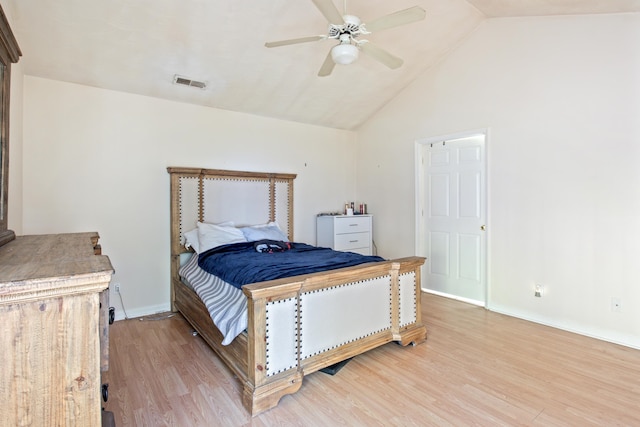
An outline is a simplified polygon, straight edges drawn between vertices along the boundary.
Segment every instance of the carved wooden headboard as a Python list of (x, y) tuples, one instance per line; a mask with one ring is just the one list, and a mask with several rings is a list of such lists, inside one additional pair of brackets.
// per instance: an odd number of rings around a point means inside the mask
[(276, 221), (290, 239), (294, 241), (293, 218), (293, 184), (296, 174), (249, 172), (196, 168), (168, 167), (170, 182), (171, 212), (170, 216), (171, 230), (171, 301), (173, 306), (174, 294), (173, 281), (178, 279), (178, 270), (180, 266), (180, 254), (187, 252), (184, 246), (184, 233), (194, 229), (198, 221), (202, 222), (217, 223), (233, 220), (236, 226), (252, 225)]

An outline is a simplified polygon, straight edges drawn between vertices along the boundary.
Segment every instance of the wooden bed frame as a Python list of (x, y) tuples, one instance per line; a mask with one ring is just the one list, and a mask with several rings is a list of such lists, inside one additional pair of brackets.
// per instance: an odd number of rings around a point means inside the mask
[(296, 392), (301, 386), (304, 376), (394, 340), (403, 345), (417, 344), (426, 340), (426, 329), (421, 320), (420, 293), (420, 270), (425, 258), (410, 257), (248, 285), (242, 287), (248, 303), (248, 329), (226, 346), (222, 346), (223, 335), (215, 326), (205, 306), (196, 294), (180, 280), (178, 271), (186, 253), (183, 234), (196, 227), (196, 221), (216, 223), (233, 220), (237, 226), (258, 224), (276, 220), (293, 242), (293, 174), (244, 172), (190, 168), (169, 167), (171, 186), (171, 302), (173, 311), (179, 311), (241, 381), (244, 386), (243, 403), (252, 416), (276, 406), (282, 396)]

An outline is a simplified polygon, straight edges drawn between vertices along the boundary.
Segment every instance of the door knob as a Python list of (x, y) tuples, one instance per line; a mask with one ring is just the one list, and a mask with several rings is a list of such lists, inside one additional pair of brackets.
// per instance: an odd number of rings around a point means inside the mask
[(483, 231), (487, 230), (486, 229), (486, 225), (483, 225), (479, 228)]

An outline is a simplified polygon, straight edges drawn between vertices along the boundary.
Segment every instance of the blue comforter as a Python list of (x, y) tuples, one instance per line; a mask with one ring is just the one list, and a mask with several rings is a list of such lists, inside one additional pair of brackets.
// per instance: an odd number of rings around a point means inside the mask
[(335, 251), (328, 248), (315, 247), (302, 243), (292, 243), (292, 248), (283, 252), (260, 253), (255, 250), (253, 241), (224, 245), (209, 250), (199, 255), (198, 265), (206, 271), (239, 288), (247, 284), (329, 270), (352, 266), (370, 262), (385, 261), (380, 256), (366, 256), (350, 252)]

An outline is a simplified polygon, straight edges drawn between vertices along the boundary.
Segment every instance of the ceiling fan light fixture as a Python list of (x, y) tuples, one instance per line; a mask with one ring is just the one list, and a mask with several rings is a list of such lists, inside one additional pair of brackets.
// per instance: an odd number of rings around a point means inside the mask
[(358, 57), (359, 52), (358, 48), (354, 45), (350, 44), (340, 44), (333, 47), (331, 51), (331, 56), (334, 62), (341, 65), (347, 65), (353, 63)]

